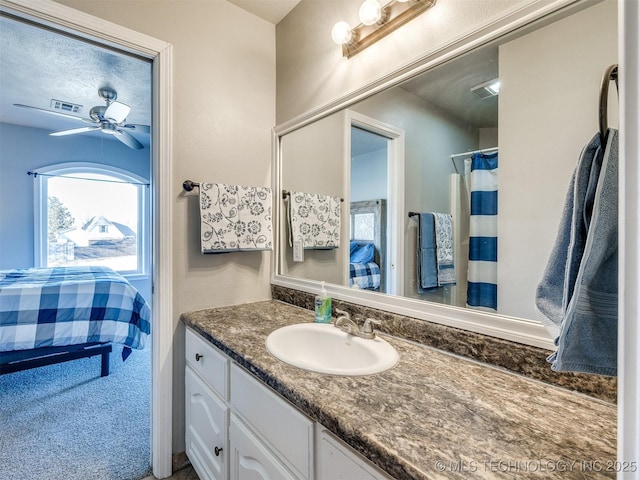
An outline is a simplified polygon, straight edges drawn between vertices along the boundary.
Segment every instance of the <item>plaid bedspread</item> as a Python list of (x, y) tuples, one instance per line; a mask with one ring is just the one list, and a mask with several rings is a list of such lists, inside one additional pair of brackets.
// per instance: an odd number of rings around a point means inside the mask
[(368, 263), (350, 263), (350, 273), (351, 285), (355, 284), (359, 288), (364, 289), (377, 290), (380, 286), (380, 268), (375, 262), (370, 262)]
[(0, 351), (10, 351), (98, 342), (110, 342), (122, 344), (132, 348), (143, 349), (150, 331), (150, 307), (136, 289), (122, 276), (107, 267), (57, 267), (42, 269), (0, 270)]

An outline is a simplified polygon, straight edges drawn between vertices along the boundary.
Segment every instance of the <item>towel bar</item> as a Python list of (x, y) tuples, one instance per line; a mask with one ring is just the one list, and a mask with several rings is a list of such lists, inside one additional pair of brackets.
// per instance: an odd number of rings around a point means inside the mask
[(193, 189), (197, 187), (199, 188), (200, 186), (200, 184), (192, 181), (190, 180), (185, 180), (183, 183), (183, 189), (188, 192), (192, 191)]
[[(292, 192), (285, 190), (282, 191), (282, 196), (283, 200), (287, 198), (290, 194)], [(344, 199), (342, 198), (340, 198), (340, 202), (344, 202)]]
[(601, 82), (599, 105), (599, 128), (601, 139), (603, 146), (606, 142), (606, 135), (608, 127), (607, 113), (607, 109), (609, 85), (612, 80), (616, 82), (616, 88), (618, 88), (618, 64), (613, 64), (606, 69)]

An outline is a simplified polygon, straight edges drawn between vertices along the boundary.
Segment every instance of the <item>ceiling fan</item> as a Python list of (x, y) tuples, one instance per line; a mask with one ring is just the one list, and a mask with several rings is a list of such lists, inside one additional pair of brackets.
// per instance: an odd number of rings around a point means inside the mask
[(106, 105), (101, 105), (92, 107), (89, 113), (90, 118), (87, 119), (59, 112), (21, 104), (13, 104), (18, 107), (33, 109), (43, 112), (66, 117), (94, 124), (94, 125), (66, 130), (50, 133), (51, 136), (64, 136), (88, 132), (98, 130), (103, 133), (112, 135), (117, 139), (132, 149), (141, 149), (145, 146), (129, 133), (129, 131), (144, 133), (150, 133), (150, 126), (146, 125), (130, 124), (124, 124), (125, 120), (131, 109), (128, 105), (116, 101), (117, 97), (116, 91), (108, 87), (103, 87), (98, 90), (98, 95), (105, 101)]

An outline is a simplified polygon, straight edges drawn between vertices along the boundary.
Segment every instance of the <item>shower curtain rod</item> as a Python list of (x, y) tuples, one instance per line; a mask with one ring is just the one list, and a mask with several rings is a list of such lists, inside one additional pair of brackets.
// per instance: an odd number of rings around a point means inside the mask
[(451, 155), (451, 159), (452, 159), (463, 156), (468, 156), (477, 153), (486, 153), (499, 150), (498, 149), (498, 147), (491, 147), (493, 148), (489, 148), (478, 150), (477, 150), (461, 153)]
[(451, 155), (451, 160), (453, 164), (455, 170), (458, 175), (460, 175), (458, 168), (454, 159), (460, 157), (473, 155), (477, 153), (487, 153), (495, 151), (498, 151), (498, 147), (491, 147), (493, 148), (489, 148), (478, 150), (472, 151), (456, 154)]

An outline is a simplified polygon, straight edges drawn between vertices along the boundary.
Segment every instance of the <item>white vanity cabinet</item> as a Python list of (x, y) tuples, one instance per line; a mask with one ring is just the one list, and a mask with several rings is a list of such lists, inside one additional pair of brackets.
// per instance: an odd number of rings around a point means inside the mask
[(281, 397), (252, 376), (195, 332), (186, 328), (186, 453), (201, 480), (295, 480), (390, 480), (391, 478), (376, 468), (320, 425), (314, 422)]
[(229, 420), (228, 385), (229, 359), (201, 337), (187, 329), (185, 345), (186, 354), (185, 391), (186, 412), (185, 421), (185, 433), (186, 453), (201, 480), (228, 480), (228, 424)]

